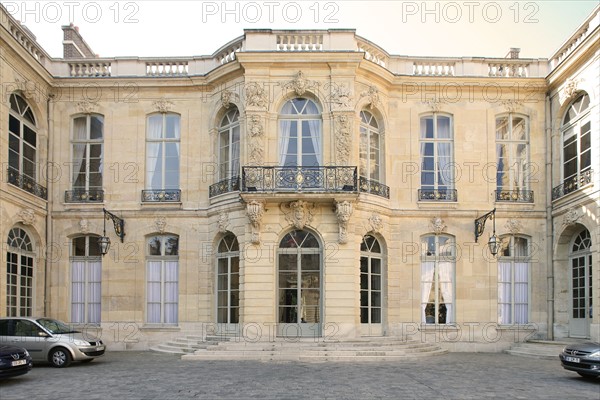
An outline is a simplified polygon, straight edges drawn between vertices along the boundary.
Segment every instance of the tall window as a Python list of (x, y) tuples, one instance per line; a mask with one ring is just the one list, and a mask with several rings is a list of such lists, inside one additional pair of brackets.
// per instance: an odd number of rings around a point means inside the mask
[(453, 153), (453, 132), (452, 117), (435, 113), (434, 114), (422, 117), (420, 121), (420, 133), (421, 173), (421, 200), (455, 200), (452, 190), (454, 182)]
[(360, 272), (361, 280), (361, 323), (366, 324), (380, 324), (382, 321), (382, 269), (381, 248), (379, 243), (376, 238), (370, 235), (365, 235), (361, 244)]
[(301, 166), (306, 167), (322, 165), (322, 141), (321, 114), (316, 104), (311, 100), (304, 98), (295, 98), (286, 102), (283, 107), (279, 116), (280, 124), (279, 153), (281, 166)]
[(378, 181), (382, 181), (381, 170), (381, 137), (378, 124), (374, 116), (370, 112), (362, 110), (360, 114), (361, 119), (360, 130), (360, 145), (359, 149), (360, 155), (360, 168), (359, 175), (368, 179)]
[(37, 175), (36, 165), (37, 159), (37, 145), (36, 122), (32, 110), (24, 99), (16, 93), (10, 94), (10, 104), (8, 138), (9, 149), (8, 156), (9, 168), (15, 173), (20, 174), (36, 182)]
[(576, 235), (571, 248), (570, 258), (571, 268), (571, 297), (572, 305), (570, 322), (569, 327), (571, 336), (579, 336), (586, 337), (590, 335), (590, 324), (593, 317), (592, 312), (593, 308), (593, 292), (592, 294), (593, 280), (592, 273), (593, 267), (591, 247), (593, 246), (589, 230), (585, 229)]
[(455, 254), (456, 246), (452, 237), (443, 235), (429, 235), (422, 238), (421, 283), (421, 304), (422, 322), (430, 324), (445, 324), (454, 322), (454, 304)]
[(13, 228), (9, 233), (7, 243), (7, 284), (6, 295), (7, 297), (6, 316), (32, 316), (33, 288), (33, 279), (34, 259), (33, 246), (30, 238), (26, 232), (20, 228)]
[(236, 237), (232, 234), (227, 234), (220, 242), (218, 247), (217, 262), (217, 323), (239, 323), (239, 245)]
[(102, 189), (103, 159), (103, 132), (104, 118), (102, 115), (91, 114), (73, 118), (73, 174), (72, 181), (74, 190), (84, 192), (96, 192)]
[(510, 191), (523, 191), (528, 189), (527, 177), (529, 136), (528, 129), (529, 131), (527, 118), (511, 114), (496, 118), (496, 125), (497, 182), (496, 184), (498, 193)]
[(223, 118), (219, 130), (219, 179), (222, 180), (233, 178), (239, 176), (240, 164), (240, 136), (239, 113), (237, 107), (227, 113)]
[(153, 114), (148, 117), (147, 130), (146, 169), (146, 187), (150, 190), (179, 189), (180, 163), (180, 115), (172, 113), (161, 113), (159, 114)]
[(160, 235), (150, 237), (147, 242), (147, 322), (155, 324), (178, 324), (178, 318), (178, 237), (171, 235)]
[(529, 250), (528, 239), (515, 236), (503, 236), (501, 239), (501, 248), (498, 257), (498, 324), (524, 324), (528, 323), (529, 276)]
[(563, 137), (563, 167), (562, 171), (565, 194), (577, 189), (585, 180), (591, 169), (591, 125), (589, 108), (590, 104), (590, 100), (588, 94), (583, 94), (576, 99), (571, 105), (567, 111), (562, 124), (561, 129)]
[(101, 255), (99, 249), (97, 236), (82, 236), (73, 239), (71, 249), (71, 322), (76, 323), (88, 323), (97, 324), (101, 322), (101, 284), (102, 270)]

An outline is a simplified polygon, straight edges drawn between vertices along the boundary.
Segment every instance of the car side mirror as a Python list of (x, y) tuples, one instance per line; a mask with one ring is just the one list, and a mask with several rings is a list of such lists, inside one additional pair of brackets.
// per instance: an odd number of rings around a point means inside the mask
[(38, 334), (39, 338), (40, 337), (46, 338), (51, 336), (47, 333), (43, 331), (39, 331)]

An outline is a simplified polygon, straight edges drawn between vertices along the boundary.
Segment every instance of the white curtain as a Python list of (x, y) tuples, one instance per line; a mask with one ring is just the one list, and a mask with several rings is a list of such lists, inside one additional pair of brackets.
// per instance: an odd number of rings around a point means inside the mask
[(309, 120), (308, 122), (309, 130), (313, 146), (317, 161), (317, 166), (321, 165), (321, 120)]
[(280, 136), (279, 147), (280, 161), (279, 166), (285, 166), (286, 158), (289, 144), (291, 127), (292, 121), (290, 120), (280, 120)]
[(71, 266), (71, 284), (72, 288), (71, 295), (71, 323), (85, 323), (85, 261), (72, 261)]
[(100, 323), (101, 319), (101, 261), (90, 261), (88, 264), (88, 319), (87, 323)]
[[(163, 182), (162, 181), (162, 157), (160, 157), (163, 142), (157, 141), (148, 142), (147, 147), (147, 167), (146, 186), (150, 189), (162, 189)], [(162, 138), (162, 115), (160, 116), (152, 116), (148, 118), (148, 125), (147, 140), (158, 140)], [(161, 175), (156, 176), (158, 170)]]
[(454, 180), (453, 173), (453, 169), (450, 164), (451, 162), (451, 143), (438, 143), (437, 163), (439, 167), (439, 171), (438, 176), (439, 179), (438, 184), (438, 188), (443, 185), (446, 189), (450, 189)]
[(508, 324), (512, 323), (511, 308), (512, 297), (511, 288), (511, 262), (498, 262), (498, 324)]
[(425, 312), (428, 303), (431, 290), (434, 280), (435, 264), (432, 260), (427, 262), (422, 262), (421, 267), (421, 304), (422, 322), (426, 322), (426, 316)]
[(514, 323), (519, 324), (524, 324), (528, 323), (528, 287), (529, 265), (527, 262), (516, 262), (514, 268), (515, 268), (514, 275), (515, 282), (514, 291), (515, 310), (514, 311), (515, 317)]
[(454, 266), (452, 262), (439, 262), (438, 266), (439, 272), (439, 281), (441, 292), (443, 299), (439, 299), (439, 303), (444, 303), (446, 307), (446, 323), (454, 322), (453, 315), (453, 304), (454, 300), (453, 287), (453, 272)]
[(161, 261), (148, 261), (147, 266), (147, 323), (160, 323), (161, 321)]
[[(86, 172), (81, 170), (86, 151), (86, 144), (73, 144), (73, 160), (72, 183), (74, 188), (77, 183), (80, 188), (86, 186), (85, 182), (77, 182), (80, 172)], [(85, 117), (74, 118), (73, 133), (73, 141), (87, 141), (87, 118)]]
[(164, 319), (164, 323), (171, 324), (177, 324), (178, 320), (178, 261), (164, 261), (165, 270), (164, 277), (165, 282), (164, 287), (164, 313), (165, 311)]
[(231, 170), (228, 175), (233, 178), (239, 176), (240, 172), (240, 167), (239, 163), (240, 157), (240, 129), (239, 125), (233, 127), (232, 138), (232, 148), (231, 163), (230, 168)]

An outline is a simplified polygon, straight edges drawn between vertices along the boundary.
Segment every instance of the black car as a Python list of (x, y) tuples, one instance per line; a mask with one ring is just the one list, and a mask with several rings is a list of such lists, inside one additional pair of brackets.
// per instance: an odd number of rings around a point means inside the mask
[(6, 378), (25, 374), (31, 370), (33, 365), (31, 356), (27, 350), (23, 348), (10, 345), (0, 345), (0, 379)]
[(566, 346), (559, 355), (562, 365), (565, 369), (577, 372), (581, 377), (592, 378), (600, 376), (600, 343), (592, 342), (587, 343), (575, 344)]

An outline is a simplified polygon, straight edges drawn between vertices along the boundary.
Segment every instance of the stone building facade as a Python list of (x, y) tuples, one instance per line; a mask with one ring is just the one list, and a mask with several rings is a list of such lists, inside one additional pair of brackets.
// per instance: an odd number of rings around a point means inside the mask
[[(2, 261), (7, 271), (0, 273), (0, 314), (5, 315), (47, 315), (93, 330), (115, 349), (143, 348), (182, 333), (225, 333), (253, 340), (308, 337), (318, 340), (342, 340), (368, 336), (393, 336), (439, 342), (452, 350), (499, 350), (526, 338), (600, 337), (600, 270), (598, 261), (600, 162), (598, 83), (600, 61), (598, 8), (550, 59), (522, 59), (514, 48), (509, 58), (419, 58), (392, 55), (350, 30), (279, 31), (250, 29), (209, 56), (182, 58), (97, 58), (73, 26), (65, 26), (65, 58), (53, 60), (36, 42), (34, 37), (0, 7), (2, 101), (0, 105), (1, 213)], [(105, 236), (112, 242), (106, 256), (99, 251), (98, 238)], [(490, 237), (499, 243), (497, 255), (491, 255)]]

